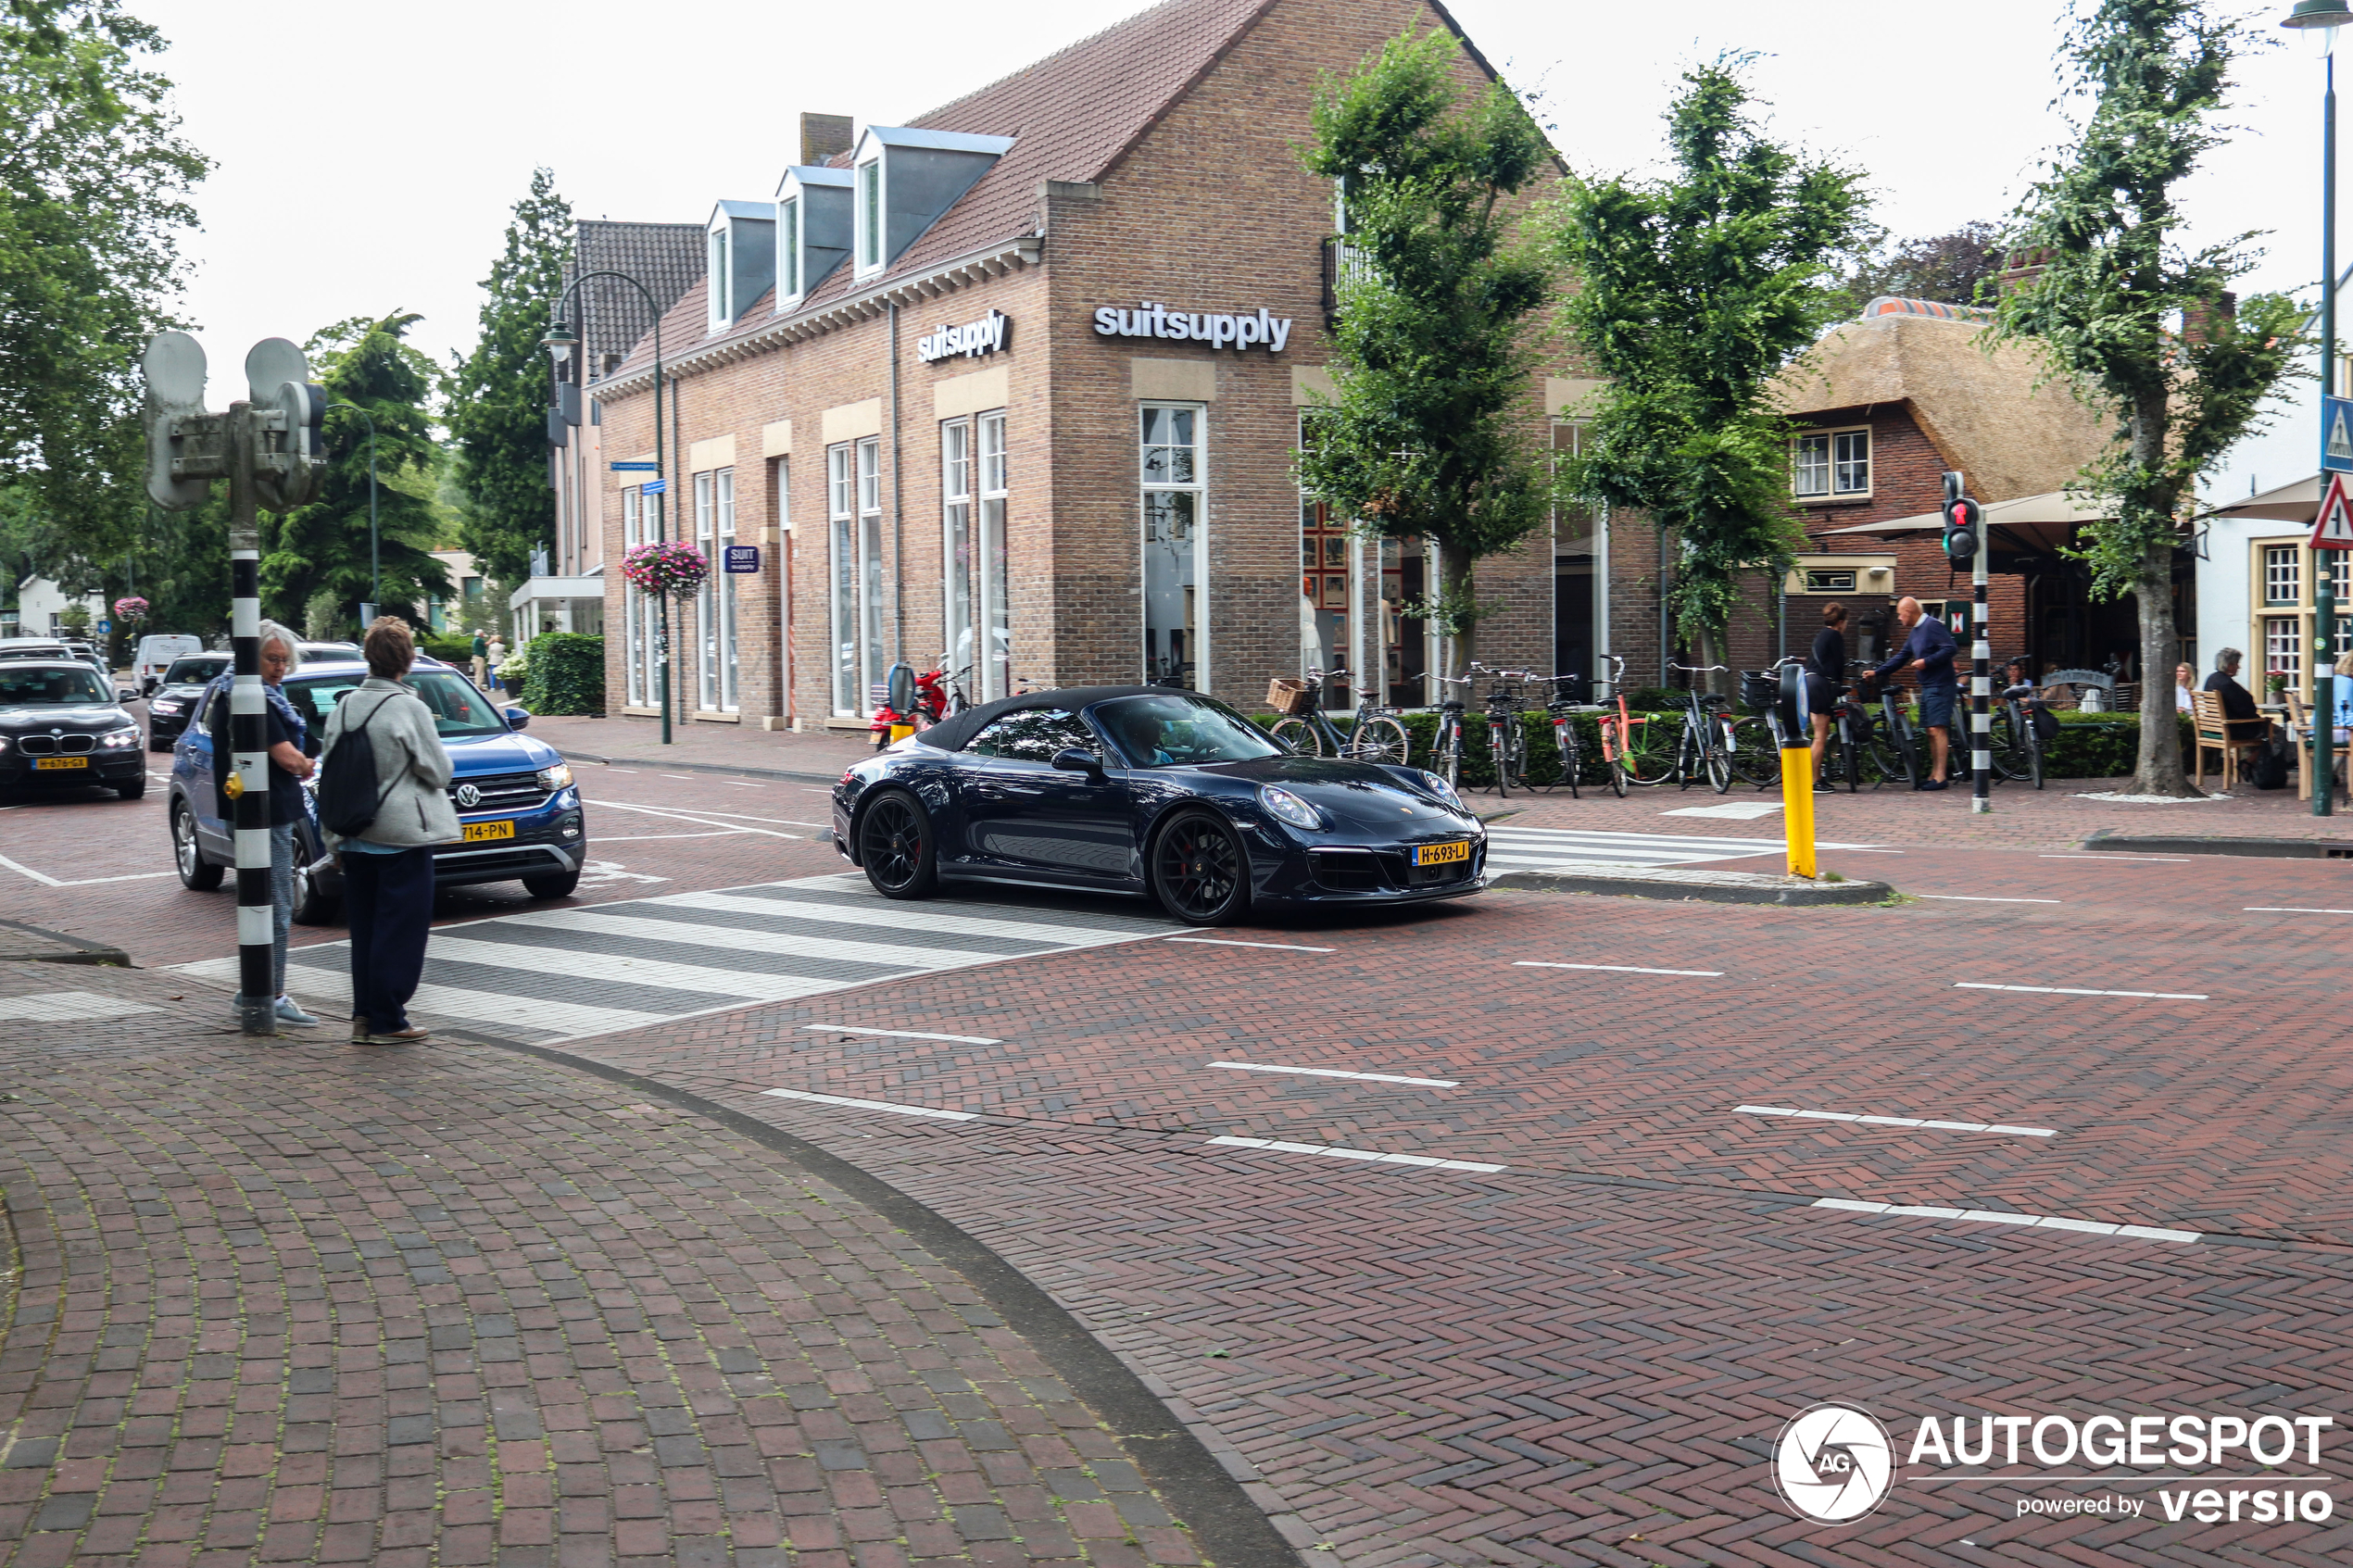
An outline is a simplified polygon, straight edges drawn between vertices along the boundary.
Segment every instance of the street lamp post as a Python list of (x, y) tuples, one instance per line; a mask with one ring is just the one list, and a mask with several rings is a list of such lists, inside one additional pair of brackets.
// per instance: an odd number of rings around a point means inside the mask
[[(657, 494), (656, 526), (658, 539), (665, 539), (668, 505), (663, 420), (661, 309), (644, 284), (625, 272), (603, 269), (575, 277), (560, 294), (551, 324), (541, 344), (550, 352), (558, 379), (563, 378), (572, 353), (581, 341), (563, 317), (566, 304), (583, 282), (598, 278), (617, 278), (636, 289), (644, 300), (653, 324), (653, 414), (656, 441), (656, 478), (663, 486)], [(669, 605), (666, 594), (660, 599), (657, 652), (661, 716), (661, 743), (666, 746), (673, 743), (669, 643)]]
[[(2353, 21), (2353, 12), (2345, 0), (2298, 0), (2282, 25), (2285, 28), (2321, 31), (2324, 60), (2322, 328), (2321, 362), (2322, 475), (2327, 476), (2328, 399), (2334, 395), (2335, 325), (2334, 200), (2335, 190), (2334, 58), (2333, 46), (2336, 29)], [(2334, 779), (2335, 599), (2333, 569), (2321, 552), (2313, 551), (2315, 583), (2315, 622), (2312, 641), (2313, 704), (2308, 778), (2312, 779), (2311, 809), (2315, 816), (2331, 816)]]
[[(369, 454), (371, 588), (370, 608), (380, 614), (382, 608), (378, 510), (378, 480), (375, 428), (371, 418), (364, 408), (347, 400), (330, 404), (331, 408), (348, 409), (359, 414), (367, 423), (369, 437)], [(371, 617), (363, 615), (360, 620), (365, 623)]]

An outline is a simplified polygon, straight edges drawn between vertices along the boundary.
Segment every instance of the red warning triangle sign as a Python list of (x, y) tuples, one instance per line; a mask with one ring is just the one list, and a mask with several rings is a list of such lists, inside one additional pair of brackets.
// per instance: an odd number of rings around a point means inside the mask
[(2308, 542), (2308, 547), (2314, 549), (2353, 550), (2353, 491), (2348, 491), (2344, 473), (2331, 472), (2323, 491), (2313, 532)]

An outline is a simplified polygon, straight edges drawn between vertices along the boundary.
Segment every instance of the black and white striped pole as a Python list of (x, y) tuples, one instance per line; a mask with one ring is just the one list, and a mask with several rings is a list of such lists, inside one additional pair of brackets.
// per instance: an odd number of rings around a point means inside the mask
[(229, 483), (233, 671), (227, 757), (215, 759), (231, 809), (236, 871), (239, 986), (236, 1005), (240, 1028), (248, 1036), (276, 1034), (265, 696), (260, 679), (258, 509), (290, 510), (312, 499), (322, 465), (318, 431), (328, 400), (322, 389), (308, 383), (308, 365), (299, 349), (284, 339), (264, 340), (247, 356), (250, 397), (220, 416), (204, 412), (206, 361), (201, 346), (184, 333), (165, 332), (151, 341), (145, 356), (149, 496), (167, 510), (192, 510), (208, 499), (212, 481), (224, 478)]
[(1964, 475), (1947, 470), (1944, 475), (1944, 546), (1952, 565), (1971, 564), (1973, 590), (1969, 732), (1972, 814), (1990, 814), (1991, 754), (1990, 738), (1991, 647), (1986, 620), (1988, 605), (1988, 565), (1982, 508), (1964, 493)]

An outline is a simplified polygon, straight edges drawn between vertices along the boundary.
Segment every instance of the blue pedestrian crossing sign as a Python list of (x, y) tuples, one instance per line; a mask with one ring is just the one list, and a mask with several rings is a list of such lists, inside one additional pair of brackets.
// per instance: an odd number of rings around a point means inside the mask
[(2323, 470), (2353, 472), (2353, 398), (2324, 396), (2322, 400), (2322, 425), (2323, 438), (2322, 466)]

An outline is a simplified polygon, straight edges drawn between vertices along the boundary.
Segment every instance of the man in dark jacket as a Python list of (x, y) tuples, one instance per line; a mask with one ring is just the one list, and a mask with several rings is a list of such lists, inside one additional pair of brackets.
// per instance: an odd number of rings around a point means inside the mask
[(1920, 790), (1946, 790), (1950, 744), (1948, 728), (1956, 713), (1958, 695), (1956, 663), (1957, 645), (1946, 627), (1937, 619), (1926, 616), (1919, 600), (1906, 596), (1897, 605), (1897, 617), (1909, 633), (1904, 644), (1872, 671), (1875, 678), (1883, 681), (1901, 668), (1914, 671), (1919, 678), (1920, 721), (1929, 733), (1931, 753), (1931, 777), (1918, 785)]
[(2218, 651), (2215, 671), (2206, 681), (2204, 689), (2220, 696), (2230, 739), (2235, 744), (2259, 742), (2269, 735), (2271, 726), (2254, 697), (2236, 679), (2243, 659), (2240, 649), (2226, 647)]

